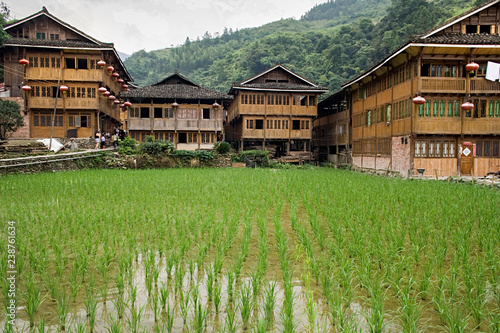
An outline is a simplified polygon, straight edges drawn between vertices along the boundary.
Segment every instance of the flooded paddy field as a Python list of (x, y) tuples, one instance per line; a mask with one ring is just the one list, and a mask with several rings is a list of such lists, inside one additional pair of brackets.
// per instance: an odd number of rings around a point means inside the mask
[(7, 176), (0, 178), (0, 210), (1, 330), (8, 332), (297, 332), (499, 332), (500, 325), (500, 192), (490, 188), (460, 184), (391, 179), (332, 169), (309, 170), (231, 169), (103, 170)]

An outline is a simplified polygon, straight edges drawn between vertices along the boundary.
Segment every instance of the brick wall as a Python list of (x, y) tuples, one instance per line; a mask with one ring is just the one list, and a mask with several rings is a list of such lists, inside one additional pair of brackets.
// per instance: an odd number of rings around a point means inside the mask
[(30, 138), (30, 119), (29, 114), (27, 115), (24, 114), (24, 99), (21, 97), (4, 97), (3, 100), (8, 100), (13, 101), (19, 104), (20, 106), (21, 115), (23, 116), (24, 124), (24, 126), (20, 128), (15, 132), (11, 134), (10, 138), (15, 139), (25, 139)]
[(392, 170), (400, 173), (404, 177), (408, 176), (408, 171), (411, 167), (410, 162), (410, 156), (411, 138), (407, 136), (401, 137), (392, 137)]

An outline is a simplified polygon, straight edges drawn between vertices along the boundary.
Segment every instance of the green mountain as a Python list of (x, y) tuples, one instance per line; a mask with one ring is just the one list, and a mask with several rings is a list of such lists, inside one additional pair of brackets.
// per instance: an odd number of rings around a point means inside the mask
[(317, 5), (302, 16), (300, 20), (292, 19), (284, 19), (258, 27), (234, 31), (225, 29), (222, 35), (215, 38), (208, 33), (194, 41), (187, 38), (185, 43), (179, 47), (148, 52), (142, 50), (135, 53), (124, 61), (136, 84), (142, 86), (156, 83), (176, 70), (203, 86), (224, 92), (228, 91), (232, 83), (244, 80), (278, 63), (315, 82), (329, 87), (331, 91), (336, 91), (341, 83), (360, 73), (406, 41), (413, 34), (422, 33), (450, 18), (488, 0), (432, 0), (331, 0), (325, 3)]

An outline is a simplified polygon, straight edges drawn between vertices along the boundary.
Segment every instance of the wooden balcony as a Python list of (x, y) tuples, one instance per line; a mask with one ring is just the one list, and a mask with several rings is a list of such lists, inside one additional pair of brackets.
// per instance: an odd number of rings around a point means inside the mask
[(175, 130), (175, 121), (174, 119), (156, 118), (153, 122), (153, 130)]
[(145, 130), (150, 131), (151, 129), (151, 120), (148, 118), (131, 118), (129, 121), (129, 130)]
[(462, 93), (466, 93), (466, 78), (448, 78), (436, 77), (438, 78), (430, 77), (421, 77), (421, 89), (422, 93), (455, 93), (459, 94)]
[(82, 110), (97, 110), (99, 103), (97, 99), (89, 98), (57, 98), (57, 106), (55, 98), (49, 97), (29, 97), (28, 102), (29, 108), (34, 109), (54, 109), (55, 105), (57, 109), (61, 109), (65, 108), (67, 109)]
[(500, 90), (500, 82), (486, 80), (485, 78), (472, 78), (470, 81), (470, 93), (472, 94), (483, 93), (492, 93), (497, 94)]
[(61, 80), (67, 81), (86, 82), (101, 82), (103, 79), (103, 74), (101, 69), (69, 69), (63, 68), (62, 71), (58, 68), (35, 68), (31, 67), (27, 69), (27, 77), (31, 80), (58, 81), (60, 73), (61, 72)]
[(217, 131), (222, 131), (222, 120), (208, 119), (203, 119), (199, 121), (199, 128), (200, 130)]

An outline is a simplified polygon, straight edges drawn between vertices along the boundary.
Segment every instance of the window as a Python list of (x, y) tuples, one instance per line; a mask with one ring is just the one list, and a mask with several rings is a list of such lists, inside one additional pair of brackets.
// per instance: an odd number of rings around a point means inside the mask
[(65, 58), (66, 68), (71, 69), (76, 69), (76, 62), (74, 58)]
[(188, 133), (188, 143), (197, 143), (197, 133)]
[(207, 144), (208, 143), (213, 143), (214, 141), (213, 142), (214, 137), (214, 133), (201, 133), (201, 143)]
[(273, 129), (273, 121), (271, 120), (267, 120), (267, 127), (265, 128), (269, 129)]
[(477, 25), (466, 25), (466, 33), (468, 34), (473, 33), (477, 33), (478, 29)]
[(263, 119), (256, 119), (255, 122), (255, 129), (263, 129)]
[(306, 106), (307, 100), (307, 96), (301, 96), (300, 99), (300, 105), (302, 106)]
[(43, 32), (37, 32), (36, 35), (36, 39), (39, 40), (45, 40), (46, 38), (46, 34)]
[(455, 157), (455, 140), (451, 139), (420, 139), (415, 141), (415, 157), (438, 157), (436, 158), (445, 157)]
[(309, 106), (315, 106), (315, 96), (309, 96)]
[(476, 156), (481, 157), (499, 157), (500, 155), (500, 141), (498, 140), (477, 140), (476, 143)]
[(50, 34), (50, 40), (52, 41), (59, 40), (59, 34)]
[(51, 67), (54, 68), (60, 68), (61, 59), (59, 58), (51, 58)]
[(140, 113), (140, 111), (138, 107), (133, 107), (135, 108), (130, 108), (130, 117), (133, 118), (138, 118)]
[(203, 118), (201, 119), (210, 119), (210, 109), (206, 108), (205, 108), (202, 110), (203, 114)]
[(163, 116), (163, 109), (160, 107), (155, 107), (154, 110), (154, 118), (162, 118)]
[(165, 108), (165, 118), (170, 118), (170, 119), (174, 118), (174, 109), (172, 108)]
[(141, 107), (140, 110), (140, 118), (147, 118), (151, 117), (149, 115), (149, 107)]
[(267, 104), (270, 105), (274, 105), (274, 95), (268, 95), (268, 100)]
[(293, 120), (292, 123), (292, 129), (295, 130), (300, 130), (300, 120)]
[(187, 143), (187, 133), (178, 133), (178, 143)]
[(252, 129), (254, 128), (253, 119), (247, 119), (246, 122), (246, 128), (248, 129)]
[(88, 69), (88, 64), (87, 59), (77, 59), (78, 63), (78, 69)]

